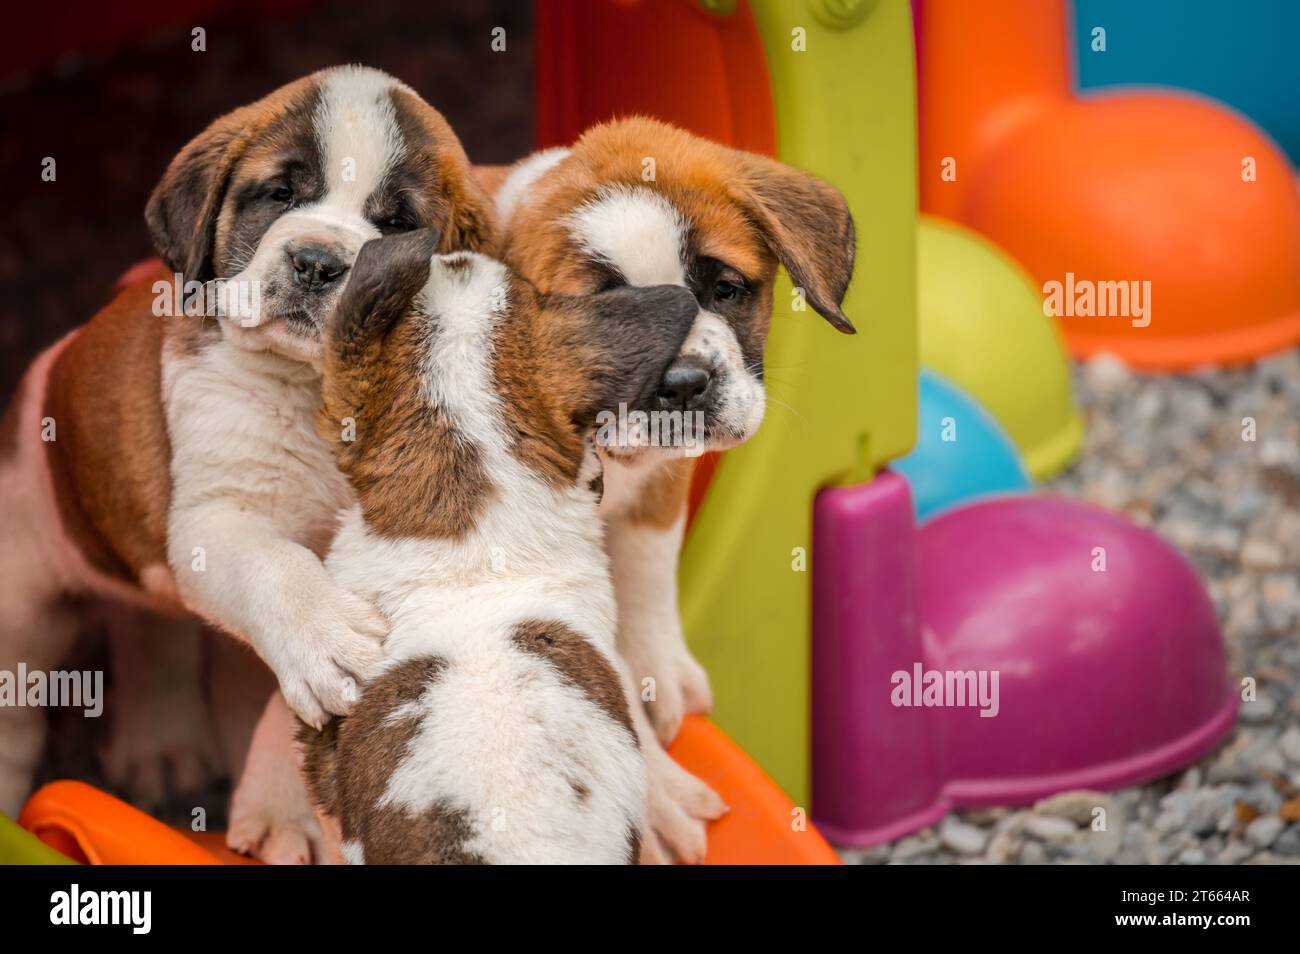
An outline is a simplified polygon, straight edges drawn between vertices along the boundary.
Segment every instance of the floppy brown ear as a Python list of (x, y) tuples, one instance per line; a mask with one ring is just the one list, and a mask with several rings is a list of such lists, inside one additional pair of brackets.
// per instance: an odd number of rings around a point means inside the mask
[(751, 157), (738, 188), (745, 203), (753, 212), (774, 254), (789, 273), (795, 286), (804, 290), (807, 302), (839, 331), (852, 335), (856, 330), (840, 309), (852, 275), (855, 255), (855, 228), (846, 200), (838, 189), (802, 170), (762, 157)]
[(496, 251), (496, 229), (494, 206), (472, 171), (462, 152), (463, 165), (459, 168), (449, 167), (440, 180), (444, 194), (451, 210), (439, 251), (445, 253), (465, 250), (491, 255)]
[(213, 254), (217, 218), (233, 167), (249, 142), (249, 128), (254, 118), (251, 107), (243, 107), (219, 119), (186, 145), (171, 162), (147, 202), (145, 216), (156, 250), (170, 269), (182, 273), (186, 280), (207, 281), (215, 277)]

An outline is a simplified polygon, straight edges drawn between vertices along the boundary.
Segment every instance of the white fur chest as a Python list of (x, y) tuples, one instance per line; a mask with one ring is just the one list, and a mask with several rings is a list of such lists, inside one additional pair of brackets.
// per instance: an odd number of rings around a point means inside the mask
[(431, 654), (454, 656), (476, 641), (503, 639), (521, 622), (537, 619), (565, 621), (612, 655), (614, 648), (614, 602), (600, 524), (581, 495), (538, 491), (552, 497), (551, 507), (536, 510), (496, 503), (488, 508), (475, 530), (462, 539), (384, 539), (368, 529), (357, 506), (342, 514), (340, 527), (325, 563), (338, 585), (374, 603), (394, 625), (385, 646), (385, 655), (393, 660)]
[(316, 417), (320, 404), (319, 375), (310, 366), (269, 353), (244, 350), (222, 338), (193, 353), (167, 353), (163, 365), (163, 394), (172, 449), (173, 513), (220, 498), (239, 510), (257, 512), (270, 520), (287, 537), (323, 554), (333, 533), (337, 511), (352, 501), (351, 489), (336, 466), (329, 446), (316, 433)]
[(603, 520), (616, 519), (642, 502), (647, 483), (659, 474), (660, 468), (664, 466), (664, 458), (646, 453), (630, 463), (610, 457), (604, 457), (603, 482), (603, 491), (599, 507), (599, 513)]

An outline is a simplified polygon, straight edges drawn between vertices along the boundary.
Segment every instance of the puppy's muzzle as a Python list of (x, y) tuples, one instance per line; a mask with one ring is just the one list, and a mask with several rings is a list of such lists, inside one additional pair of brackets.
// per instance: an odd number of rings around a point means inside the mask
[(294, 284), (312, 293), (320, 293), (339, 280), (349, 269), (349, 264), (333, 249), (327, 246), (315, 244), (289, 244), (284, 250), (291, 266)]
[(673, 362), (666, 371), (656, 391), (656, 402), (659, 410), (689, 412), (703, 409), (710, 399), (710, 393), (713, 377), (712, 370), (696, 358), (684, 357)]

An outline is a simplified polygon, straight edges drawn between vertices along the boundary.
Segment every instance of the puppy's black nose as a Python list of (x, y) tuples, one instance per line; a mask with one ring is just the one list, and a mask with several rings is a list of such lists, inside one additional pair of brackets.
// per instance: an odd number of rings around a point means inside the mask
[(313, 291), (319, 291), (345, 274), (349, 266), (333, 252), (321, 246), (308, 245), (285, 250), (294, 270), (294, 282)]
[(712, 375), (709, 369), (701, 364), (685, 357), (674, 362), (665, 373), (658, 387), (656, 397), (660, 409), (686, 411), (696, 410), (704, 405), (712, 379)]

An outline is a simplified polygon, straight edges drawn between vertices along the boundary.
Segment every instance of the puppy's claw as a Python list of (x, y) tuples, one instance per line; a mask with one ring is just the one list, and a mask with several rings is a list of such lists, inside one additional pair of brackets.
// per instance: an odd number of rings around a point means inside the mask
[(663, 848), (682, 864), (703, 864), (707, 851), (707, 822), (726, 813), (727, 807), (720, 797), (705, 783), (682, 768), (661, 748), (647, 754), (647, 819), (652, 834), (657, 836)]

